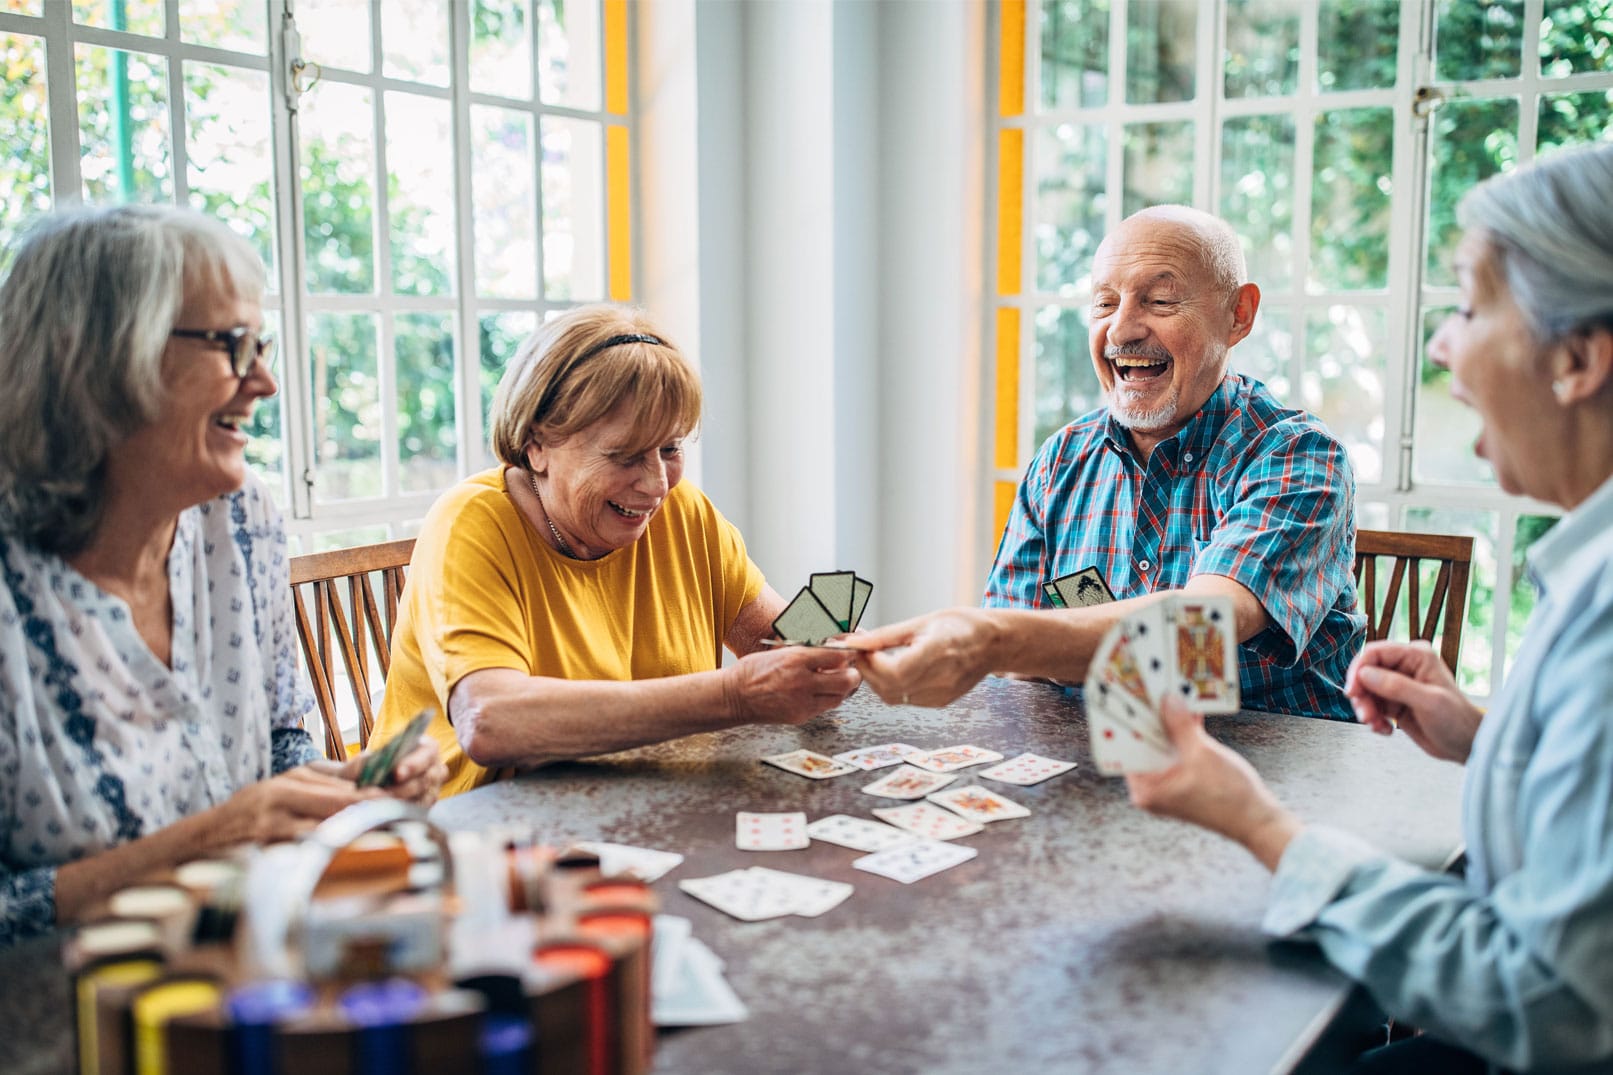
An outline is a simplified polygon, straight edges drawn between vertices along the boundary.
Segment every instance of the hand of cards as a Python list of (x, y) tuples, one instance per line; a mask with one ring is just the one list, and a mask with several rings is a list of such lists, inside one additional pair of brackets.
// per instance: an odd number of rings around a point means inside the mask
[(1172, 765), (1176, 756), (1160, 722), (1159, 709), (1165, 694), (1175, 694), (1192, 710), (1208, 713), (1235, 713), (1240, 707), (1236, 630), (1232, 602), (1227, 598), (1177, 594), (1126, 617), (1105, 635), (1089, 665), (1084, 694), (1094, 759), (1099, 771), (1107, 775), (1153, 771)]
[(412, 750), (436, 714), (435, 707), (426, 707), (415, 715), (401, 733), (365, 757), (355, 784), (359, 787), (385, 787), (393, 783), (393, 772), (398, 761)]
[(850, 571), (811, 574), (809, 586), (802, 588), (773, 624), (779, 640), (765, 640), (769, 644), (822, 645), (827, 639), (856, 630), (874, 586)]

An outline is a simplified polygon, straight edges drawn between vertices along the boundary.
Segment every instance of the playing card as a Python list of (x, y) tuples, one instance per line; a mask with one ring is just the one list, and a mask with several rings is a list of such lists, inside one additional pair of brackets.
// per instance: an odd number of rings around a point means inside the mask
[(978, 784), (951, 788), (930, 794), (926, 798), (967, 819), (983, 823), (1029, 816), (1032, 811)]
[(706, 878), (686, 879), (678, 882), (679, 888), (690, 895), (742, 921), (756, 921), (794, 913), (794, 895), (763, 876), (757, 875), (748, 869), (738, 869)]
[(904, 764), (883, 777), (862, 787), (863, 792), (887, 798), (904, 799), (917, 799), (954, 781), (956, 776), (917, 769), (910, 765)]
[(856, 575), (849, 571), (814, 573), (809, 576), (809, 589), (822, 605), (838, 623), (840, 632), (849, 631), (852, 626)]
[(889, 878), (905, 884), (911, 883), (965, 862), (979, 854), (977, 848), (929, 840), (920, 840), (871, 854), (853, 861), (854, 868)]
[(1235, 713), (1240, 707), (1239, 678), (1234, 614), (1231, 599), (1222, 597), (1193, 597), (1182, 595), (1171, 599), (1165, 606), (1166, 647), (1171, 678), (1167, 686), (1193, 710), (1210, 713)]
[(1098, 679), (1089, 677), (1085, 697), (1093, 757), (1099, 771), (1107, 775), (1153, 771), (1166, 767), (1175, 760), (1176, 755), (1165, 736), (1157, 713), (1122, 690)]
[(837, 814), (818, 819), (807, 826), (806, 833), (810, 838), (864, 852), (874, 852), (912, 841), (914, 837), (912, 833), (883, 823), (843, 814)]
[(882, 820), (928, 839), (949, 840), (977, 833), (983, 830), (983, 825), (928, 802), (916, 802), (894, 807), (876, 808), (871, 812)]
[(789, 850), (806, 848), (811, 844), (806, 831), (806, 816), (803, 812), (783, 813), (757, 813), (740, 811), (736, 816), (736, 845), (740, 850), (753, 851)]
[(1075, 768), (1077, 763), (1053, 759), (1026, 752), (981, 772), (978, 776), (1021, 786), (1030, 786)]
[(865, 771), (882, 768), (901, 763), (910, 754), (923, 753), (919, 749), (902, 743), (888, 743), (840, 753), (833, 756), (834, 760), (840, 761)]
[(854, 888), (850, 883), (832, 881), (761, 867), (752, 867), (748, 872), (787, 894), (794, 914), (807, 917), (816, 917), (837, 906), (852, 894)]
[[(1132, 666), (1124, 670), (1126, 677), (1125, 685), (1140, 702), (1150, 708), (1156, 708), (1162, 694), (1168, 687), (1171, 660), (1168, 647), (1168, 629), (1165, 620), (1165, 603), (1153, 603), (1130, 614), (1120, 623), (1120, 635)], [(1117, 679), (1123, 671), (1117, 666), (1114, 671)], [(1133, 681), (1130, 677), (1133, 670), (1140, 679)]]
[[(1159, 680), (1152, 681), (1145, 675), (1134, 644), (1150, 648), (1155, 638), (1161, 637), (1158, 624), (1142, 622), (1143, 632), (1133, 634), (1134, 621), (1129, 617), (1106, 632), (1093, 656), (1087, 679), (1095, 678), (1107, 687), (1126, 694), (1140, 705), (1151, 708), (1157, 703)], [(1154, 662), (1158, 673), (1163, 674), (1164, 660)]]
[(1089, 607), (1115, 601), (1115, 596), (1097, 567), (1093, 566), (1045, 583), (1043, 588), (1053, 606), (1063, 608)]
[(856, 576), (853, 581), (853, 598), (851, 612), (851, 629), (855, 630), (860, 623), (864, 611), (873, 590), (873, 583)]
[(683, 862), (684, 856), (677, 853), (606, 842), (582, 841), (571, 846), (600, 857), (600, 871), (607, 876), (628, 874), (648, 883), (652, 883)]
[(948, 772), (987, 762), (995, 762), (1003, 760), (1002, 754), (982, 748), (966, 744), (946, 747), (926, 753), (910, 755), (906, 760), (909, 764), (934, 772)]
[(387, 786), (392, 783), (393, 771), (398, 761), (414, 747), (436, 714), (436, 708), (427, 706), (415, 714), (399, 734), (365, 757), (355, 782), (358, 787)]
[(824, 606), (809, 588), (803, 587), (782, 613), (773, 622), (774, 631), (786, 641), (818, 644), (847, 630)]
[(855, 767), (809, 750), (800, 749), (782, 754), (764, 757), (762, 761), (796, 774), (814, 779), (823, 779), (857, 771)]

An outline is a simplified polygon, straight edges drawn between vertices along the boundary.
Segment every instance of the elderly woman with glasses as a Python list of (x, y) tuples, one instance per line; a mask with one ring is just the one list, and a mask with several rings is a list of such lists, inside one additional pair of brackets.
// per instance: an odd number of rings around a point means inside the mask
[[(304, 726), (312, 704), (297, 683), (284, 530), (270, 495), (245, 467), (246, 429), (259, 402), (273, 395), (272, 339), (262, 332), (264, 269), (250, 245), (221, 224), (186, 209), (125, 206), (47, 216), (27, 233), (0, 288), (0, 677), (0, 946), (72, 921), (130, 880), (232, 844), (290, 838), (354, 801), (379, 793), (354, 786), (360, 758), (340, 767), (321, 761)], [(429, 747), (409, 753), (394, 769), (391, 793), (421, 801), (433, 798), (445, 772)]]
[[(701, 389), (696, 371), (640, 310), (593, 304), (556, 316), (525, 341), (498, 386), (491, 413), (492, 445), (501, 465), (471, 477), (438, 500), (422, 525), (403, 598), (376, 738), (389, 739), (423, 706), (439, 713), (431, 730), (451, 771), (443, 792), (450, 795), (489, 781), (497, 771), (598, 754), (749, 722), (798, 724), (842, 701), (860, 682), (848, 652), (811, 648), (762, 650), (783, 602), (748, 556), (740, 534), (684, 475), (684, 444), (701, 418)], [(721, 668), (724, 646), (741, 659)]]
[(1359, 719), (1381, 735), (1399, 731), (1431, 756), (1466, 764), (1463, 824), (1468, 860), (1464, 877), (1430, 873), (1375, 850), (1348, 834), (1305, 824), (1274, 798), (1247, 763), (1206, 735), (1200, 718), (1167, 706), (1164, 724), (1181, 757), (1171, 769), (1128, 777), (1133, 798), (1150, 811), (1194, 821), (1240, 842), (1276, 875), (1266, 925), (1273, 934), (1313, 939), (1336, 966), (1362, 983), (1390, 1015), (1425, 1029), (1427, 1034), (1375, 1051), (1357, 1066), (1360, 1071), (1613, 1070), (1613, 522), (1613, 144), (1558, 155), (1475, 187), (1458, 207), (1465, 233), (1455, 253), (1460, 303), (1429, 344), (1429, 359), (1450, 372), (1452, 395), (1476, 409), (1483, 425), (1474, 450), (1492, 464), (1502, 489), (1559, 505), (1567, 514), (1529, 552), (1529, 569), (1541, 594), (1506, 682), (1485, 713), (1466, 700), (1436, 652), (1425, 643), (1369, 643), (1350, 668), (1345, 687)]

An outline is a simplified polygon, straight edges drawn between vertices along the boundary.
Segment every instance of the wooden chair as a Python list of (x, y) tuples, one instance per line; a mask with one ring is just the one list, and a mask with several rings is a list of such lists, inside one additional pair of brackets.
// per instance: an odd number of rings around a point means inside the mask
[[(1437, 636), (1440, 655), (1452, 672), (1456, 672), (1472, 557), (1472, 537), (1369, 530), (1357, 530), (1355, 574), (1360, 600), (1367, 615), (1367, 640), (1388, 638), (1404, 589), (1409, 623), (1409, 638), (1433, 642)], [(1426, 596), (1422, 591), (1423, 560), (1439, 567)], [(1379, 600), (1379, 558), (1389, 558), (1385, 591)]]
[[(367, 745), (374, 723), (372, 689), (382, 686), (389, 667), (390, 645), (408, 565), (415, 542), (413, 538), (293, 557), (290, 566), (291, 589), (301, 649), (325, 727), (327, 757), (345, 761), (347, 754), (336, 697), (337, 657), (339, 653), (358, 716), (358, 740), (361, 747)], [(313, 614), (310, 618), (303, 590), (311, 590)], [(377, 672), (372, 684), (372, 657)]]

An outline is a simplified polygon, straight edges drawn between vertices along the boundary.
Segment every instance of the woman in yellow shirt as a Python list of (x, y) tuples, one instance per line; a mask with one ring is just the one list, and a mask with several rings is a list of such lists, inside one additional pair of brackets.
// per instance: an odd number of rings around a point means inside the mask
[[(693, 366), (635, 309), (598, 304), (575, 309), (544, 324), (522, 347), (501, 380), (491, 408), (492, 445), (503, 466), (473, 476), (443, 495), (429, 512), (418, 538), (393, 643), (390, 673), (375, 735), (382, 741), (399, 732), (412, 713), (430, 704), (440, 713), (431, 728), (450, 772), (442, 794), (454, 794), (492, 780), (492, 770), (593, 755), (751, 722), (799, 724), (845, 699), (859, 684), (849, 653), (815, 648), (761, 650), (784, 603), (747, 555), (741, 535), (692, 484), (682, 481), (683, 441), (699, 423), (702, 392)], [(742, 659), (721, 668), (723, 645)]]

